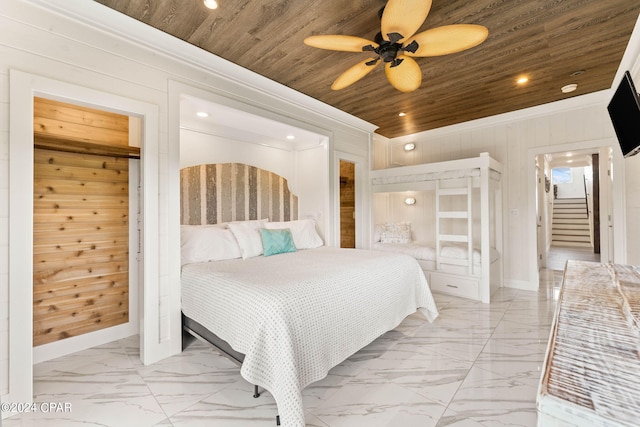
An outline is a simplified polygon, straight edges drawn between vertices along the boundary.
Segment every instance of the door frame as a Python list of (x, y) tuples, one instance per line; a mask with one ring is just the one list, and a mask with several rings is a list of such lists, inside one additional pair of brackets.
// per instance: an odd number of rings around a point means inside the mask
[(334, 197), (333, 212), (334, 224), (335, 222), (333, 240), (338, 248), (340, 245), (340, 238), (341, 234), (340, 225), (340, 160), (347, 161), (354, 164), (355, 194), (355, 248), (368, 248), (371, 240), (366, 232), (368, 229), (367, 219), (370, 218), (370, 213), (367, 207), (368, 200), (366, 196), (366, 191), (368, 188), (366, 185), (366, 170), (368, 165), (366, 157), (340, 151), (334, 151), (333, 168), (333, 193)]
[[(605, 180), (600, 179), (601, 197), (604, 193), (611, 194), (613, 204), (610, 208), (601, 198), (600, 205), (601, 215), (612, 215), (613, 248), (606, 247), (607, 253), (613, 251), (613, 261), (622, 264), (626, 263), (626, 255), (625, 251), (626, 243), (625, 237), (624, 204), (624, 159), (615, 138), (605, 138), (596, 140), (532, 148), (527, 150), (527, 174), (528, 214), (527, 231), (528, 241), (529, 289), (537, 290), (539, 286), (539, 281), (537, 239), (536, 200), (537, 195), (536, 168), (535, 159), (537, 155), (592, 149), (598, 150), (602, 157), (601, 149), (607, 149), (612, 148), (612, 165), (613, 169), (611, 181), (607, 181), (606, 189), (604, 184)], [(608, 225), (601, 221), (601, 237), (608, 229)], [(608, 173), (602, 167), (599, 174)], [(603, 249), (601, 256), (606, 255)]]
[(141, 201), (142, 219), (142, 245), (144, 256), (141, 268), (144, 280), (138, 285), (142, 293), (139, 302), (140, 351), (143, 364), (151, 363), (154, 354), (159, 354), (167, 343), (161, 343), (158, 336), (159, 326), (158, 307), (159, 303), (158, 200), (158, 134), (159, 110), (156, 105), (11, 69), (9, 76), (10, 91), (9, 174), (9, 290), (10, 294), (9, 309), (9, 386), (8, 401), (19, 402), (31, 402), (33, 398), (33, 289), (31, 285), (33, 280), (33, 101), (35, 95), (142, 118), (143, 128), (140, 163), (142, 187)]

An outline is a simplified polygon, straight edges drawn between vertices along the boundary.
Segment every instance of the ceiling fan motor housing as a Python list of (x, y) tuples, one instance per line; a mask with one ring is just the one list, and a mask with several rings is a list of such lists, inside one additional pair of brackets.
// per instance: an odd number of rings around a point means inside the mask
[[(394, 33), (387, 34), (389, 40), (385, 40), (380, 32), (375, 35), (374, 41), (378, 44), (377, 49), (370, 45), (363, 47), (363, 51), (373, 51), (381, 57), (384, 63), (391, 63), (392, 67), (398, 66), (404, 60), (400, 59), (397, 59), (398, 52), (405, 51), (415, 52), (418, 48), (418, 43), (414, 41), (405, 47), (403, 48), (402, 44), (397, 42), (403, 38), (402, 34)], [(376, 61), (371, 61), (373, 66)]]

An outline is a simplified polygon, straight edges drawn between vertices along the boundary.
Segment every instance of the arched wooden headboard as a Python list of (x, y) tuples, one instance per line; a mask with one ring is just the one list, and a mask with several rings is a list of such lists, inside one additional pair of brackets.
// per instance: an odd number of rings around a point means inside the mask
[(181, 185), (181, 224), (194, 225), (215, 224), (225, 222), (267, 218), (271, 221), (285, 221), (298, 219), (298, 198), (290, 192), (286, 179), (274, 173), (245, 164), (234, 163), (200, 165), (184, 168), (180, 171)]

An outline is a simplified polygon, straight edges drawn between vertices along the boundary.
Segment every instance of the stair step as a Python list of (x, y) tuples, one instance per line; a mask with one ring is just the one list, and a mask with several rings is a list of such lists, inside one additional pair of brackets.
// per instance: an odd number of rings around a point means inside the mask
[(555, 218), (554, 217), (553, 222), (554, 225), (559, 224), (557, 225), (564, 224), (586, 225), (587, 225), (587, 227), (590, 221), (586, 218)]
[(579, 204), (573, 203), (571, 204), (553, 204), (552, 206), (554, 210), (571, 209), (581, 209), (586, 210), (588, 206), (584, 203)]
[(581, 214), (577, 213), (554, 213), (553, 218), (554, 223), (556, 219), (584, 219), (588, 220), (588, 217), (586, 213)]
[(574, 233), (570, 231), (564, 231), (558, 232), (554, 231), (552, 234), (552, 238), (557, 238), (561, 240), (574, 239), (579, 240), (583, 240), (587, 239), (590, 240), (590, 233), (586, 233), (582, 232)]
[(585, 199), (583, 198), (566, 198), (562, 199), (555, 199), (553, 203), (556, 204), (575, 203), (585, 203)]
[(552, 244), (553, 246), (574, 247), (588, 247), (592, 248), (593, 246), (589, 243), (571, 242), (553, 241)]
[(563, 223), (565, 224), (554, 223), (552, 227), (552, 230), (584, 230), (589, 231), (590, 229), (588, 223), (577, 224), (575, 223)]
[(590, 236), (568, 235), (561, 235), (553, 234), (552, 237), (552, 241), (566, 241), (585, 242), (589, 242), (591, 241)]
[(555, 207), (553, 211), (554, 214), (559, 213), (577, 213), (581, 214), (587, 212), (585, 208), (559, 208)]

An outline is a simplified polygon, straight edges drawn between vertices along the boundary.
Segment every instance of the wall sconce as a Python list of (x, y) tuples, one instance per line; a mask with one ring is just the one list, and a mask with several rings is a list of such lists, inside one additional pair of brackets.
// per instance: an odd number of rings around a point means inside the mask
[(416, 147), (415, 143), (406, 143), (404, 146), (404, 150), (407, 151), (411, 151), (415, 149)]
[(417, 200), (413, 197), (407, 197), (406, 199), (405, 197), (404, 203), (409, 206), (414, 205), (415, 205), (416, 201)]

